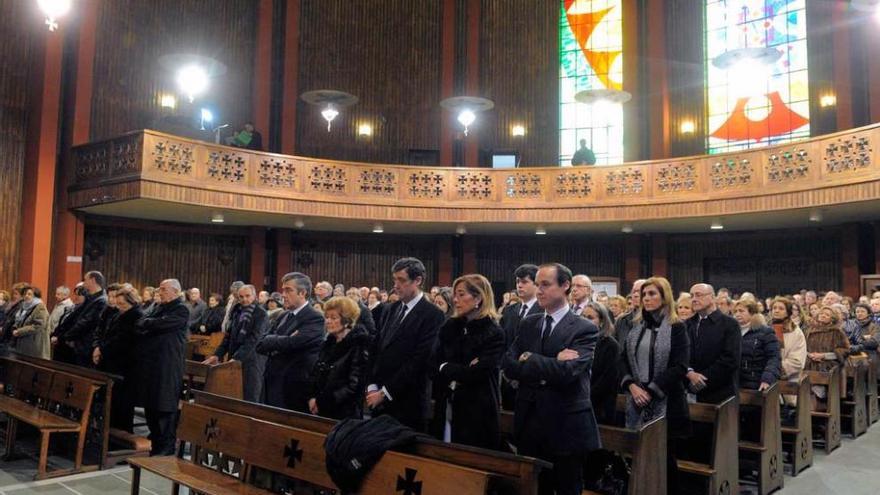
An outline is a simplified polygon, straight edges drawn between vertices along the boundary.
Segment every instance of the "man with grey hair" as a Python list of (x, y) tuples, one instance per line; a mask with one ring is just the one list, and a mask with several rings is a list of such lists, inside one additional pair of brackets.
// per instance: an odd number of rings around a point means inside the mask
[(135, 324), (136, 334), (135, 346), (136, 352), (135, 373), (139, 402), (144, 408), (152, 445), (151, 455), (174, 455), (177, 411), (183, 380), (189, 312), (181, 297), (181, 285), (177, 279), (168, 279), (161, 282), (158, 290), (160, 302), (156, 305)]
[(242, 368), (242, 377), (244, 400), (252, 402), (259, 402), (261, 395), (266, 357), (256, 353), (255, 348), (257, 343), (263, 336), (268, 328), (269, 322), (268, 314), (257, 301), (256, 288), (252, 285), (244, 285), (239, 291), (238, 304), (232, 309), (230, 331), (226, 333), (222, 342), (213, 355), (209, 356), (203, 363), (211, 365), (216, 364), (225, 358), (228, 352), (229, 360), (240, 361)]
[(200, 288), (194, 287), (189, 289), (188, 294), (187, 307), (190, 313), (189, 325), (190, 331), (197, 331), (199, 323), (207, 309), (207, 305), (201, 297)]
[(691, 394), (696, 394), (696, 401), (718, 404), (730, 397), (737, 395), (737, 384), (741, 355), (741, 341), (742, 335), (737, 322), (731, 317), (722, 313), (716, 305), (714, 288), (710, 285), (705, 283), (697, 283), (690, 290), (694, 314), (686, 323), (691, 344), (690, 361), (686, 384)]
[(47, 326), (47, 332), (50, 336), (58, 326), (66, 312), (70, 311), (74, 305), (70, 298), (70, 289), (63, 285), (56, 288), (55, 295), (56, 303), (50, 315)]
[(311, 306), (309, 298), (312, 293), (312, 282), (308, 276), (299, 272), (291, 272), (281, 278), (281, 291), (285, 310), (276, 319), (272, 326), (256, 344), (256, 352), (268, 357), (265, 367), (263, 386), (263, 402), (269, 405), (302, 412), (309, 413), (308, 402), (310, 390), (310, 375), (324, 341), (324, 317)]
[(314, 290), (314, 297), (316, 302), (323, 302), (332, 297), (334, 288), (328, 281), (320, 281), (315, 285)]
[(590, 278), (586, 275), (582, 274), (578, 274), (572, 278), (571, 293), (571, 309), (575, 314), (580, 316), (582, 312), (586, 307), (588, 303), (592, 300), (592, 283)]
[(230, 324), (230, 314), (233, 307), (238, 303), (238, 298), (239, 290), (245, 285), (243, 281), (236, 281), (231, 284), (229, 291), (230, 291), (227, 300), (225, 315), (221, 327), (224, 332), (227, 332)]

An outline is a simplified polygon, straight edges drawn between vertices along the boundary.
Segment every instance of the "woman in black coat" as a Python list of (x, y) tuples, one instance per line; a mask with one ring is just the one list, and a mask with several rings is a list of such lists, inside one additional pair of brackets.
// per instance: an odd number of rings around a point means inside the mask
[(643, 424), (665, 415), (667, 423), (667, 484), (669, 493), (675, 493), (678, 487), (676, 478), (677, 464), (675, 456), (678, 444), (691, 435), (691, 425), (684, 384), (689, 362), (690, 342), (685, 326), (678, 318), (670, 284), (664, 277), (651, 277), (640, 288), (641, 306), (633, 321), (634, 326), (627, 336), (621, 361), (622, 387), (627, 392), (626, 427), (637, 430)]
[(596, 325), (600, 332), (600, 336), (595, 348), (591, 371), (590, 392), (595, 418), (598, 423), (612, 425), (616, 414), (616, 404), (620, 381), (620, 376), (618, 364), (621, 348), (614, 336), (614, 326), (608, 311), (603, 305), (590, 301), (583, 310), (581, 315)]
[(222, 326), (226, 311), (225, 305), (221, 305), (222, 298), (219, 294), (213, 293), (209, 296), (208, 309), (202, 314), (197, 328), (199, 333), (206, 335), (222, 331)]
[(95, 353), (97, 368), (102, 371), (122, 376), (124, 380), (120, 383), (115, 383), (113, 388), (111, 410), (111, 426), (124, 431), (133, 432), (134, 392), (138, 389), (134, 378), (135, 336), (135, 324), (143, 315), (140, 306), (140, 298), (136, 290), (130, 287), (123, 287), (116, 292), (115, 302), (118, 312), (110, 322), (105, 331), (97, 337)]
[(360, 314), (359, 306), (348, 297), (334, 297), (325, 303), (324, 309), (325, 327), (328, 334), (311, 374), (311, 391), (308, 402), (310, 413), (334, 419), (362, 418), (363, 395), (369, 364), (370, 337), (365, 327), (356, 323)]
[(491, 284), (481, 275), (472, 274), (460, 277), (453, 285), (454, 316), (446, 321), (440, 329), (434, 380), (435, 408), (430, 432), (438, 438), (446, 441), (493, 449), (499, 448), (499, 369), (504, 350), (504, 335), (497, 321)]

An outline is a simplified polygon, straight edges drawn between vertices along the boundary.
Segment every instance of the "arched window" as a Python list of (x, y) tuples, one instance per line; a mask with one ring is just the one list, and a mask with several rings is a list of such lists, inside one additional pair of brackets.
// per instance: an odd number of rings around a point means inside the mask
[[(707, 147), (710, 153), (732, 151), (788, 142), (809, 136), (809, 108), (806, 11), (805, 0), (706, 0), (705, 34), (707, 115), (708, 125)], [(750, 61), (718, 67), (718, 57), (733, 50), (768, 47), (775, 49), (779, 54), (775, 61), (765, 64)]]

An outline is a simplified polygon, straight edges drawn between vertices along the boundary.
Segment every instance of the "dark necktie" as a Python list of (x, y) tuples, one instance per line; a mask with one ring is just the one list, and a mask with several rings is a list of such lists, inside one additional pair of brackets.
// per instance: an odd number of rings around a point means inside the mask
[(406, 306), (402, 302), (387, 325), (383, 328), (382, 343), (383, 346), (387, 345), (399, 326), (406, 312)]
[(520, 320), (522, 320), (526, 314), (526, 313), (528, 310), (528, 306), (524, 303), (522, 303), (522, 307), (519, 316)]
[(546, 342), (549, 338), (551, 334), (552, 330), (552, 326), (553, 320), (552, 316), (548, 314), (545, 318), (545, 322), (542, 329), (541, 342), (542, 353)]

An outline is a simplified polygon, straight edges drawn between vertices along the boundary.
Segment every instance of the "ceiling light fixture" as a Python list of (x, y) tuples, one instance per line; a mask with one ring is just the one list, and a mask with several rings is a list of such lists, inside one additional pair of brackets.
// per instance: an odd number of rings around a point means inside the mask
[(328, 89), (322, 89), (305, 92), (300, 96), (302, 100), (312, 105), (322, 107), (321, 114), (323, 118), (327, 121), (327, 131), (331, 132), (331, 123), (339, 114), (341, 109), (354, 105), (359, 101), (358, 97), (346, 92)]
[(465, 226), (463, 225), (458, 225), (456, 229), (456, 234), (461, 235), (463, 235), (467, 233), (467, 230)]
[(633, 232), (633, 228), (632, 224), (627, 223), (622, 226), (621, 231), (623, 233), (628, 234)]
[(535, 231), (535, 235), (546, 235), (547, 233), (544, 227), (542, 226), (538, 226)]
[(711, 231), (712, 230), (722, 230), (725, 228), (720, 220), (714, 220), (710, 226)]
[(476, 114), (494, 108), (494, 101), (485, 98), (470, 96), (455, 96), (442, 100), (440, 103), (441, 107), (456, 113), (457, 121), (464, 127), (464, 135), (468, 136), (469, 128), (476, 120)]
[(294, 223), (294, 225), (297, 229), (301, 229), (305, 226), (305, 222), (301, 219), (296, 219)]
[(38, 5), (46, 16), (45, 23), (48, 27), (49, 31), (53, 32), (57, 30), (59, 26), (57, 20), (69, 12), (72, 2), (71, 0), (38, 0)]
[(211, 221), (213, 223), (224, 223), (225, 219), (223, 214), (219, 212), (215, 212), (212, 214)]
[(380, 223), (376, 223), (373, 228), (372, 232), (375, 233), (383, 233), (384, 231), (383, 225)]
[(823, 216), (822, 211), (817, 209), (818, 210), (813, 210), (810, 212), (809, 221), (812, 222), (816, 223), (824, 221), (823, 220)]

